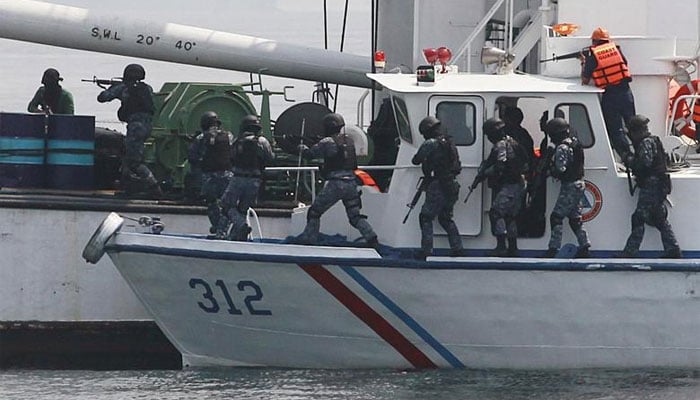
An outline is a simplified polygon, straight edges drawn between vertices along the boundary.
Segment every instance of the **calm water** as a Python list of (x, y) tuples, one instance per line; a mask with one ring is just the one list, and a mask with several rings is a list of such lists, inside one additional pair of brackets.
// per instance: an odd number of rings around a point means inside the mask
[[(667, 400), (700, 399), (700, 371), (637, 371), (633, 372), (585, 371), (563, 372), (435, 371), (412, 372), (384, 371), (334, 371), (255, 369), (219, 369), (215, 370), (98, 372), (90, 371), (0, 371), (0, 400), (163, 399), (480, 399), (662, 399)], [(0, 111), (23, 112), (40, 82), (42, 71), (48, 67), (58, 68), (66, 80), (62, 84), (74, 94), (78, 114), (96, 115), (99, 122), (116, 124), (116, 104), (99, 104), (94, 100), (100, 89), (91, 84), (79, 82), (81, 78), (118, 76), (128, 62), (141, 62), (147, 69), (147, 81), (157, 90), (166, 81), (244, 82), (249, 78), (247, 74), (56, 48), (0, 39)], [(123, 0), (116, 2), (97, 0), (56, 0), (57, 3), (81, 7), (98, 7), (108, 12), (131, 15), (139, 19), (174, 22), (323, 47), (322, 0), (207, 0), (195, 2), (190, 0)], [(367, 1), (352, 1), (345, 50), (359, 54), (369, 54), (369, 6)], [(330, 0), (330, 48), (338, 48), (343, 0)], [(352, 119), (359, 89), (340, 89), (339, 111)], [(293, 81), (295, 88), (290, 94), (298, 101), (308, 101), (311, 97), (312, 83)], [(263, 78), (269, 90), (279, 90), (291, 82), (274, 78)], [(279, 98), (272, 98), (273, 118), (290, 105)]]
[(630, 372), (608, 371), (531, 372), (473, 371), (432, 371), (412, 372), (359, 370), (353, 371), (283, 370), (273, 369), (218, 369), (214, 370), (98, 372), (86, 371), (6, 371), (0, 373), (0, 398), (6, 400), (159, 399), (163, 400), (186, 399), (355, 399), (438, 399), (442, 400), (463, 399), (495, 400), (544, 399), (588, 400), (599, 399), (645, 399), (676, 400), (700, 398), (700, 372), (682, 371), (644, 371)]

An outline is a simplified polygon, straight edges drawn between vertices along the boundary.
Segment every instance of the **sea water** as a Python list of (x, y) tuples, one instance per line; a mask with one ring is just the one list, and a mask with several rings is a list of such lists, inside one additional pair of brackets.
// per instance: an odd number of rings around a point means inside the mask
[(163, 400), (190, 399), (205, 400), (209, 399), (340, 400), (415, 400), (424, 399), (455, 400), (459, 399), (504, 400), (546, 399), (579, 400), (607, 399), (614, 400), (635, 399), (688, 400), (700, 398), (700, 372), (683, 370), (611, 371), (604, 370), (592, 371), (526, 372), (463, 370), (430, 371), (358, 370), (290, 370), (262, 368), (231, 368), (176, 371), (120, 371), (106, 372), (84, 371), (0, 371), (0, 398), (7, 400), (93, 400), (153, 399)]
[[(337, 371), (329, 370), (291, 370), (264, 368), (232, 368), (174, 371), (76, 371), (8, 370), (0, 371), (0, 400), (10, 400), (223, 399), (501, 399), (522, 399), (659, 399), (667, 400), (700, 399), (700, 371), (678, 370), (611, 371), (540, 371), (530, 372), (463, 370), (430, 371), (364, 370)], [(124, 131), (124, 126), (116, 120), (117, 103), (99, 104), (95, 99), (101, 88), (79, 81), (95, 76), (106, 78), (120, 76), (125, 65), (134, 62), (143, 64), (147, 72), (146, 81), (157, 90), (164, 82), (185, 81), (242, 83), (249, 79), (249, 74), (51, 47), (0, 39), (0, 112), (23, 112), (40, 83), (43, 70), (49, 67), (57, 68), (64, 78), (63, 86), (74, 94), (77, 114), (94, 115), (100, 125)], [(112, 2), (100, 0), (56, 0), (57, 3), (86, 8), (97, 7), (101, 10), (142, 20), (167, 21), (324, 48), (323, 0), (123, 0)], [(344, 49), (352, 53), (370, 55), (370, 1), (351, 1)], [(290, 84), (296, 86), (288, 94), (297, 101), (310, 101), (314, 83), (267, 77), (263, 77), (263, 86), (275, 92)], [(343, 0), (329, 0), (329, 48), (339, 49)], [(340, 88), (337, 109), (352, 121), (355, 115), (356, 100), (363, 90)], [(294, 103), (287, 103), (280, 97), (272, 97), (272, 118)]]

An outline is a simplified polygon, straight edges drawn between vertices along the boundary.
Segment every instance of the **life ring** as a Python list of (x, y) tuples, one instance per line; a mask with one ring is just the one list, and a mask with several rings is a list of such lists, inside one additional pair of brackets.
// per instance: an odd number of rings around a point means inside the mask
[(82, 253), (82, 256), (87, 262), (95, 264), (101, 259), (105, 252), (104, 248), (107, 242), (121, 227), (124, 221), (125, 220), (116, 213), (111, 212), (105, 219), (93, 234), (86, 245)]
[[(675, 129), (683, 135), (695, 139), (696, 137), (696, 130), (692, 123), (692, 114), (688, 104), (684, 101), (678, 103), (673, 119), (673, 125)], [(687, 84), (680, 87), (670, 100), (669, 106), (671, 111), (673, 110), (673, 106), (680, 96), (689, 95), (694, 95), (700, 92), (700, 80), (693, 80)]]

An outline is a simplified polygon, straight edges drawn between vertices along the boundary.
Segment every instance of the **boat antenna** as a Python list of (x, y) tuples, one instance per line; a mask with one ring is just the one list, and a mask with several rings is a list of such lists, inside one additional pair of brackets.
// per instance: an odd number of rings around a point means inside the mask
[[(343, 20), (341, 37), (340, 48), (340, 52), (342, 53), (344, 49), (344, 45), (346, 32), (347, 20), (349, 1), (350, 0), (346, 0), (345, 3)], [(333, 108), (333, 112), (336, 112), (338, 96), (339, 85), (337, 83), (335, 86), (335, 92)]]

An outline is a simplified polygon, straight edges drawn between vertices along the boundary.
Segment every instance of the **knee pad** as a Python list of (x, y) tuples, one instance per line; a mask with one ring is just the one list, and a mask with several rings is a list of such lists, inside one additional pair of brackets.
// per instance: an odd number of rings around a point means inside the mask
[(432, 219), (433, 219), (430, 215), (422, 213), (420, 213), (419, 216), (419, 222), (421, 226), (425, 224), (432, 223)]
[(638, 211), (635, 211), (632, 215), (631, 220), (632, 228), (644, 225), (645, 221), (645, 219), (643, 213)]
[(438, 222), (443, 228), (447, 226), (449, 226), (452, 221), (452, 216), (448, 215), (438, 215)]
[(360, 196), (359, 195), (357, 196), (345, 201), (344, 205), (348, 208), (356, 207), (361, 209), (362, 208), (362, 204)]
[(492, 207), (489, 211), (489, 216), (491, 219), (492, 220), (496, 220), (504, 217), (504, 215), (502, 215), (500, 211)]
[(551, 226), (562, 225), (564, 217), (560, 215), (553, 213), (550, 216), (550, 222)]
[(655, 225), (653, 226), (658, 227), (663, 224), (667, 217), (667, 210), (664, 204), (651, 210), (651, 222)]
[(355, 215), (349, 219), (351, 226), (356, 227), (360, 220), (365, 219), (367, 219), (367, 215), (357, 214)]
[(581, 229), (582, 225), (582, 221), (580, 217), (576, 218), (570, 218), (569, 221), (569, 225), (574, 232), (578, 232)]
[(319, 212), (317, 208), (316, 208), (312, 205), (307, 213), (307, 220), (312, 219), (318, 219), (320, 218), (322, 214)]

